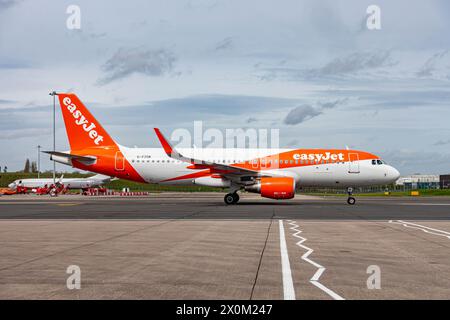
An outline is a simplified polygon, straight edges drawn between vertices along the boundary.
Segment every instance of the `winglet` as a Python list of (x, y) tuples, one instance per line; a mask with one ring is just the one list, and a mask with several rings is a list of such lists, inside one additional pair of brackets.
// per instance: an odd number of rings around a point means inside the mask
[(169, 157), (171, 157), (173, 153), (173, 148), (158, 128), (154, 128), (156, 134), (159, 140), (162, 145), (164, 150)]

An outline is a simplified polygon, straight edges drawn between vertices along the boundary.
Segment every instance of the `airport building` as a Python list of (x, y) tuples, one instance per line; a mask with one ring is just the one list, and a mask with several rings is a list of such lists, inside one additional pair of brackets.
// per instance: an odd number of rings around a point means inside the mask
[[(395, 182), (396, 186), (402, 186), (406, 189), (436, 189), (440, 188), (440, 175), (426, 175), (418, 174), (416, 175), (412, 175), (401, 177)], [(450, 184), (450, 181), (446, 182)]]
[(445, 174), (447, 175), (440, 175), (439, 184), (441, 189), (450, 189), (450, 174)]

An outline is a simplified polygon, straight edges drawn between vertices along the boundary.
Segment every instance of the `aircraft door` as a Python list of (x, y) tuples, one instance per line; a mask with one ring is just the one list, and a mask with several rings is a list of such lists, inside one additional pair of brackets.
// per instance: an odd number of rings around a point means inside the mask
[(123, 152), (117, 151), (115, 155), (115, 170), (118, 171), (123, 171), (125, 168), (125, 159), (122, 153)]
[(359, 158), (359, 154), (357, 153), (350, 153), (348, 154), (349, 158), (349, 173), (360, 173), (360, 167)]

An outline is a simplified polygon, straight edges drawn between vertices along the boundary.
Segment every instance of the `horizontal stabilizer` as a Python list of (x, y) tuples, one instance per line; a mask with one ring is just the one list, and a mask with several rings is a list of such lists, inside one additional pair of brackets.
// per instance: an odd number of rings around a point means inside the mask
[(85, 164), (92, 164), (96, 162), (97, 158), (93, 156), (84, 156), (68, 153), (56, 151), (42, 151), (45, 153), (49, 154), (53, 156), (65, 158), (69, 160), (75, 160), (81, 162)]

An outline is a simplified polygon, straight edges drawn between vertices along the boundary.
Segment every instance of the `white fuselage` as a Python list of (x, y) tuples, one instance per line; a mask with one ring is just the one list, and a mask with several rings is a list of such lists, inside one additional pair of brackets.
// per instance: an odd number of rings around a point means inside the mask
[[(352, 161), (345, 159), (339, 159), (333, 162), (325, 161), (303, 163), (298, 159), (282, 160), (289, 161), (290, 167), (284, 168), (272, 166), (261, 172), (273, 176), (279, 176), (294, 177), (297, 187), (311, 186), (338, 187), (373, 185), (380, 185), (392, 183), (399, 177), (398, 170), (386, 164), (373, 164), (371, 159)], [(171, 158), (160, 148), (129, 148), (120, 146), (120, 150), (128, 161), (144, 180), (149, 183), (174, 184), (194, 184), (221, 187), (227, 187), (231, 184), (229, 180), (215, 178), (209, 176), (197, 177), (193, 174), (202, 170), (193, 170), (188, 163)], [(186, 149), (180, 148), (177, 150), (185, 156), (221, 164), (231, 165), (246, 162), (250, 169), (252, 164), (247, 162), (251, 160), (277, 154), (282, 154), (296, 149), (214, 149), (210, 148), (196, 149)]]

